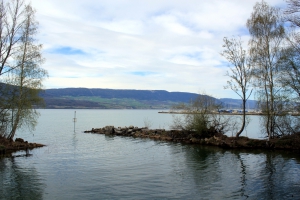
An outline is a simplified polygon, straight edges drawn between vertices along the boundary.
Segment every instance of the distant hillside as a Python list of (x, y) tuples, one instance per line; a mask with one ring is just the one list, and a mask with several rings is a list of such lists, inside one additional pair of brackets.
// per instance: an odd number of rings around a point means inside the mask
[(150, 100), (165, 101), (184, 102), (188, 102), (199, 95), (194, 93), (180, 92), (170, 92), (162, 90), (131, 90), (109, 89), (99, 89), (77, 88), (65, 88), (63, 89), (49, 89), (45, 90), (45, 93), (41, 96), (48, 97), (56, 97), (71, 96), (75, 97), (86, 96), (94, 96), (111, 99), (114, 98), (126, 98), (140, 100)]
[(198, 96), (198, 94), (183, 92), (170, 92), (162, 90), (132, 90), (110, 89), (99, 89), (77, 88), (65, 88), (61, 89), (48, 89), (41, 93), (41, 97), (45, 98), (46, 108), (87, 108), (110, 109), (169, 109), (172, 105), (176, 103), (183, 102), (187, 103)]
[[(45, 98), (46, 108), (79, 108), (102, 109), (169, 109), (173, 105), (177, 103), (182, 102), (187, 103), (196, 98), (199, 95), (195, 93), (181, 92), (170, 92), (163, 90), (133, 90), (111, 89), (99, 89), (77, 88), (65, 88), (61, 89), (49, 89), (45, 90), (41, 93), (41, 97)], [(240, 100), (232, 99), (221, 99), (222, 102), (224, 102), (224, 107), (233, 108), (240, 108), (241, 102)]]

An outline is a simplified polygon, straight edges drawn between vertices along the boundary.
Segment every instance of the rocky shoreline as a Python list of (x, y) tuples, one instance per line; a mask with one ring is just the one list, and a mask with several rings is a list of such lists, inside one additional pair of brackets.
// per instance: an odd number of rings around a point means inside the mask
[(22, 150), (26, 151), (26, 155), (28, 152), (28, 150), (33, 150), (31, 149), (42, 147), (46, 145), (35, 143), (30, 143), (27, 141), (25, 141), (21, 138), (16, 138), (15, 141), (11, 141), (7, 139), (0, 136), (0, 156), (8, 156), (12, 153)]
[(222, 148), (235, 149), (239, 148), (254, 149), (271, 149), (294, 150), (300, 150), (300, 133), (279, 138), (272, 139), (269, 141), (256, 139), (252, 139), (247, 137), (241, 137), (237, 138), (233, 137), (229, 137), (221, 134), (217, 134), (212, 137), (208, 138), (201, 138), (196, 132), (190, 131), (175, 130), (155, 129), (149, 129), (145, 127), (140, 128), (132, 126), (126, 127), (122, 127), (106, 126), (102, 128), (93, 128), (92, 130), (84, 131), (85, 133), (89, 133), (111, 135), (132, 137), (141, 138), (146, 138), (165, 141), (185, 143), (188, 144), (199, 144), (204, 145), (217, 146)]

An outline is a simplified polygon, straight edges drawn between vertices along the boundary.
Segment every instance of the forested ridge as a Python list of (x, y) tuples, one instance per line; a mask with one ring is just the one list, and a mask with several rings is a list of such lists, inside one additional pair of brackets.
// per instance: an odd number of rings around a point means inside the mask
[[(63, 88), (59, 89), (48, 89), (41, 92), (40, 96), (44, 98), (46, 108), (96, 108), (100, 109), (115, 108), (132, 108), (141, 109), (146, 108), (151, 109), (167, 109), (175, 103), (188, 103), (197, 98), (200, 95), (195, 93), (181, 92), (170, 92), (163, 90), (138, 90), (130, 89), (126, 90), (120, 89), (109, 89), (91, 88), (93, 89), (85, 88)], [(231, 108), (237, 109), (241, 108), (241, 100), (237, 99), (223, 98), (218, 100), (224, 107), (229, 109)], [(256, 101), (252, 100), (253, 101), (249, 100), (248, 105), (248, 109), (252, 109), (256, 108)], [(138, 104), (140, 105), (134, 105), (134, 102)]]

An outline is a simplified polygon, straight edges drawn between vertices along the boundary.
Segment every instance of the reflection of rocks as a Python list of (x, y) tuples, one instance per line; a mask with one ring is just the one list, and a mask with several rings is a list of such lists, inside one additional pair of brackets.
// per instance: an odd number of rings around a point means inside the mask
[[(300, 134), (293, 135), (294, 139), (289, 139), (292, 140), (287, 142), (285, 137), (282, 139), (273, 139), (267, 144), (265, 140), (252, 139), (245, 137), (241, 137), (237, 138), (233, 137), (228, 137), (225, 135), (217, 134), (209, 138), (201, 138), (199, 134), (194, 131), (173, 130), (157, 129), (149, 129), (145, 127), (140, 128), (132, 126), (126, 127), (122, 127), (106, 126), (102, 128), (94, 128), (89, 131), (85, 131), (85, 133), (93, 133), (110, 135), (127, 136), (145, 138), (149, 138), (159, 140), (178, 142), (193, 144), (200, 144), (205, 145), (218, 146), (224, 148), (234, 148), (271, 149), (300, 149), (300, 138)], [(299, 142), (294, 142), (298, 140)]]

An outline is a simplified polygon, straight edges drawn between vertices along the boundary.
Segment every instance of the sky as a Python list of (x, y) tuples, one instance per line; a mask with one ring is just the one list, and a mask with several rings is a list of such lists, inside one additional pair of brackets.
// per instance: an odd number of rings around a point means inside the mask
[[(200, 93), (205, 93), (218, 98), (239, 98), (229, 89), (223, 89), (229, 79), (226, 75), (230, 65), (221, 55), (224, 37), (240, 36), (246, 46), (249, 36), (246, 26), (246, 22), (250, 15), (257, 0), (136, 0), (31, 0), (31, 4), (36, 10), (36, 19), (39, 23), (39, 31), (37, 35), (38, 42), (43, 44), (43, 55), (46, 60), (42, 67), (48, 71), (49, 76), (44, 82), (44, 89), (73, 87), (123, 89), (154, 90), (161, 90)], [(264, 0), (270, 5), (280, 7), (285, 6), (285, 2), (281, 0)]]

